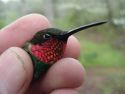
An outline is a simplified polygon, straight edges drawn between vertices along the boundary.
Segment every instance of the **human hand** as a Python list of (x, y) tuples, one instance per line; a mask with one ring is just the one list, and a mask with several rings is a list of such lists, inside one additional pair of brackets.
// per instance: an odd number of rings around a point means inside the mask
[(21, 48), (26, 41), (31, 39), (36, 32), (43, 29), (48, 28), (50, 25), (47, 19), (41, 15), (37, 14), (32, 14), (23, 17), (19, 19), (13, 23), (4, 28), (0, 30), (0, 80), (0, 94), (49, 94), (78, 94), (77, 90), (74, 88), (78, 88), (83, 82), (84, 78), (84, 70), (81, 64), (75, 59), (72, 58), (78, 58), (80, 51), (80, 46), (76, 38), (72, 36), (68, 39), (68, 42), (64, 56), (65, 58), (60, 60), (51, 67), (46, 74), (47, 75), (42, 76), (40, 80), (33, 83), (30, 81), (32, 81), (33, 71), (33, 67), (32, 62), (28, 54), (22, 49)]

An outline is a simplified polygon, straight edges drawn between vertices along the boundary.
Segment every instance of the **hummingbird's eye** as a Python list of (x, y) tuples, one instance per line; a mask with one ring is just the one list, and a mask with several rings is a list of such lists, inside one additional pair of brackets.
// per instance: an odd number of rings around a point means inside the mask
[(48, 39), (52, 37), (51, 36), (50, 34), (44, 34), (43, 37), (44, 39)]

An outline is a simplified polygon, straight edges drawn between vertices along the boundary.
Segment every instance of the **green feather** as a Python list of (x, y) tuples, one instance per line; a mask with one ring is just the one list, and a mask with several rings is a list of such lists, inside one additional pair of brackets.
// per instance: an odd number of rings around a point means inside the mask
[(39, 78), (40, 78), (41, 75), (45, 73), (46, 73), (46, 72), (51, 65), (50, 64), (46, 64), (43, 62), (42, 62), (34, 56), (30, 54), (31, 56), (32, 62), (33, 60), (34, 67), (34, 71), (33, 80), (35, 80)]
[(48, 69), (52, 64), (46, 64), (46, 63), (41, 61), (30, 53), (28, 49), (28, 47), (30, 44), (28, 41), (22, 48), (29, 54), (32, 60), (33, 64), (34, 69), (33, 67), (34, 71), (33, 76), (33, 80), (36, 80), (40, 78), (40, 76), (44, 74), (44, 72), (45, 74)]

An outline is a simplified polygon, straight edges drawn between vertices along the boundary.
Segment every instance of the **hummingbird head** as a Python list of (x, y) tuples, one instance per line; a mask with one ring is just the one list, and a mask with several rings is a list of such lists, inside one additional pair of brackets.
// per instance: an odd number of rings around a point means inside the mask
[(29, 42), (31, 45), (29, 47), (30, 50), (29, 50), (31, 54), (38, 58), (41, 61), (47, 64), (51, 64), (55, 62), (60, 59), (63, 55), (66, 45), (69, 35), (70, 37), (73, 34), (85, 29), (95, 26), (100, 25), (106, 23), (106, 21), (100, 21), (102, 22), (97, 22), (85, 25), (74, 29), (69, 31), (63, 31), (59, 29), (53, 28), (48, 28), (43, 30), (36, 33), (32, 39), (32, 40), (29, 41)]

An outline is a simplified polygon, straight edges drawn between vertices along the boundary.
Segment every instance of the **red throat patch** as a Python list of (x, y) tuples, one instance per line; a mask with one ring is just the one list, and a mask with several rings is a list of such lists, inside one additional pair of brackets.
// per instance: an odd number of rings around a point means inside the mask
[(65, 48), (66, 44), (66, 42), (57, 40), (58, 39), (51, 39), (43, 43), (39, 44), (31, 45), (31, 49), (30, 50), (32, 55), (33, 55), (39, 59), (41, 61), (47, 64), (51, 64), (62, 58)]

